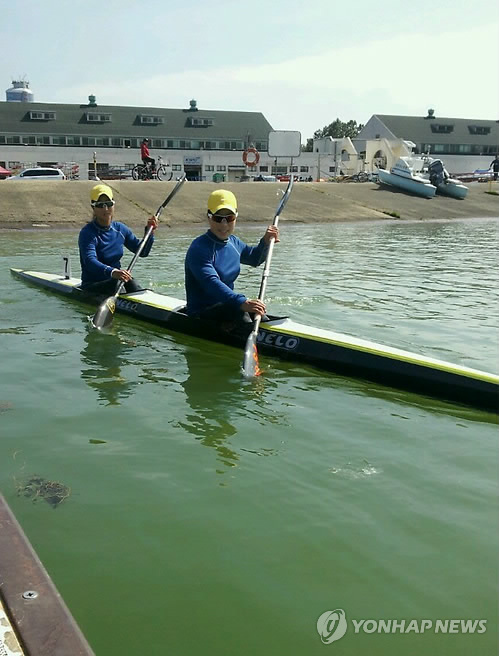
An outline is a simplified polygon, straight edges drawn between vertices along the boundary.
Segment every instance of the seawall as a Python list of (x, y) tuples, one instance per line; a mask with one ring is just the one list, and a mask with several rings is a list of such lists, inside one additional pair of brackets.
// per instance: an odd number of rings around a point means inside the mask
[[(488, 183), (470, 183), (467, 199), (458, 200), (441, 196), (425, 199), (373, 183), (307, 183), (297, 182), (280, 221), (304, 222), (336, 222), (389, 219), (415, 220), (494, 217), (499, 217), (499, 196), (486, 193), (489, 189)], [(0, 181), (0, 229), (81, 227), (91, 216), (89, 194), (94, 182), (88, 181)], [(162, 221), (173, 226), (185, 223), (201, 223), (205, 221), (207, 197), (214, 189), (223, 187), (232, 190), (238, 199), (240, 221), (271, 223), (286, 183), (228, 183), (188, 182), (163, 213)], [(115, 218), (134, 226), (141, 226), (154, 213), (174, 186), (174, 182), (114, 180), (106, 182), (113, 188), (116, 204)], [(499, 192), (499, 184), (491, 188)]]

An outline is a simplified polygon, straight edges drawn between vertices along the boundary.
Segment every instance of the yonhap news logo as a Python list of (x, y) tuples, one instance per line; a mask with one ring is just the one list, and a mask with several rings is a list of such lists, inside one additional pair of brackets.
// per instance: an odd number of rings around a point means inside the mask
[(336, 609), (336, 610), (324, 612), (318, 619), (317, 624), (317, 630), (324, 644), (329, 644), (343, 637), (347, 630), (347, 622), (344, 609)]
[[(432, 632), (438, 634), (484, 634), (487, 629), (487, 619), (438, 619), (434, 620), (428, 619), (351, 619), (350, 623), (354, 634), (362, 633), (367, 634), (381, 633), (390, 634), (422, 634), (426, 632)], [(317, 620), (317, 631), (323, 644), (330, 644), (340, 639), (346, 634), (349, 626), (345, 611), (342, 608), (323, 612)]]

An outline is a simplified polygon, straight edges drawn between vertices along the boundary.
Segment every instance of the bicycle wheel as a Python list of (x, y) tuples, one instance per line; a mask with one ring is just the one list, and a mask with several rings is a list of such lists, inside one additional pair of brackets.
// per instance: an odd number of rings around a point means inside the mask
[(136, 165), (132, 170), (132, 178), (135, 180), (139, 180), (142, 176), (142, 169), (145, 168), (141, 165)]
[(168, 171), (166, 166), (165, 165), (161, 165), (157, 170), (156, 175), (157, 175), (157, 179), (161, 181), (168, 181), (172, 179), (172, 177), (173, 173)]

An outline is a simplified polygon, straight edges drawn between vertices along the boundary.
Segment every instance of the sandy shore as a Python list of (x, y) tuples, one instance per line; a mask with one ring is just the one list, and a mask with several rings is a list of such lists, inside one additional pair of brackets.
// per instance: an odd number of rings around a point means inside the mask
[[(489, 189), (488, 183), (470, 183), (468, 196), (464, 201), (438, 196), (428, 200), (372, 183), (296, 183), (292, 195), (280, 221), (299, 222), (338, 222), (397, 218), (410, 220), (499, 217), (499, 196), (486, 193)], [(10, 229), (80, 227), (90, 218), (89, 192), (94, 183), (90, 181), (42, 181), (10, 182), (0, 181), (0, 229)], [(271, 222), (282, 190), (287, 183), (227, 183), (223, 184), (188, 182), (163, 213), (161, 221), (174, 225), (205, 222), (206, 200), (213, 189), (222, 187), (232, 190), (238, 198), (240, 221)], [(117, 203), (115, 217), (133, 226), (143, 225), (149, 215), (155, 212), (173, 187), (174, 182), (136, 181), (108, 181), (113, 189)], [(494, 191), (499, 191), (497, 183)]]

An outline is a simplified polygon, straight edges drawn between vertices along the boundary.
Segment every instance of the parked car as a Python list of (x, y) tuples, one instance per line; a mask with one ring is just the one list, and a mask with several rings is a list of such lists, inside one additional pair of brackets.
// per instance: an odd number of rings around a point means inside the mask
[(272, 175), (264, 175), (260, 174), (254, 178), (254, 181), (273, 182), (277, 180), (276, 176)]
[(43, 167), (34, 167), (25, 169), (18, 174), (5, 179), (8, 181), (17, 180), (65, 180), (66, 177), (62, 170), (57, 168)]

